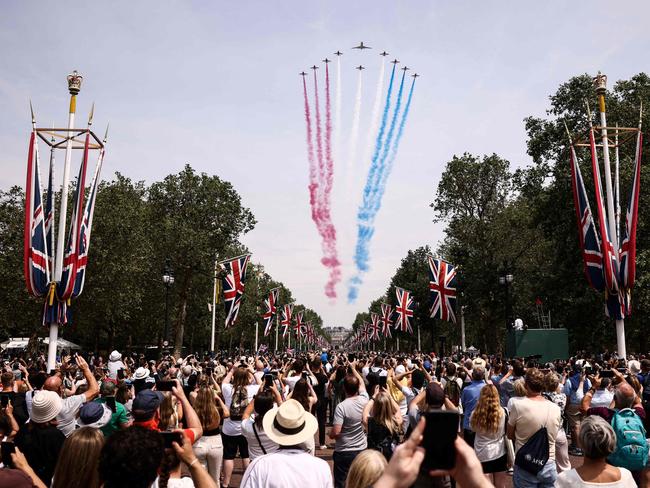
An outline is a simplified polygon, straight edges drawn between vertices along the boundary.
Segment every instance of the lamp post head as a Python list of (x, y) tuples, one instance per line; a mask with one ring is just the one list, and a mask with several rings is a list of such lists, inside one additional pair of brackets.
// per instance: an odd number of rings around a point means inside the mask
[(597, 95), (604, 95), (606, 91), (607, 76), (603, 74), (599, 71), (597, 75), (593, 79), (593, 84), (596, 91)]
[(505, 278), (506, 282), (511, 283), (512, 283), (514, 279), (513, 274), (509, 274), (511, 273), (507, 274), (506, 274)]
[(80, 91), (81, 85), (83, 78), (75, 69), (73, 72), (67, 76), (68, 87), (70, 95), (77, 95)]

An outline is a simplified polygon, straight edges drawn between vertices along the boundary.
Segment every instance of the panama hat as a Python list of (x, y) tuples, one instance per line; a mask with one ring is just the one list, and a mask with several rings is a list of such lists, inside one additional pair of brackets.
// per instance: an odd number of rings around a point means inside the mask
[(305, 411), (302, 405), (297, 401), (293, 399), (289, 399), (280, 405), (279, 407), (275, 407), (266, 413), (263, 419), (263, 426), (265, 434), (273, 441), (282, 446), (292, 446), (300, 444), (312, 438), (318, 429), (318, 423), (316, 418), (311, 414)]
[(148, 369), (143, 367), (138, 367), (135, 372), (133, 379), (138, 380), (145, 379), (150, 376), (149, 375), (150, 373)]
[(115, 350), (111, 352), (109, 356), (109, 361), (114, 362), (121, 360), (122, 357), (120, 353), (116, 350)]
[(32, 405), (31, 421), (38, 423), (45, 423), (51, 421), (58, 415), (62, 408), (62, 400), (57, 393), (51, 391), (43, 390), (38, 392), (33, 396)]

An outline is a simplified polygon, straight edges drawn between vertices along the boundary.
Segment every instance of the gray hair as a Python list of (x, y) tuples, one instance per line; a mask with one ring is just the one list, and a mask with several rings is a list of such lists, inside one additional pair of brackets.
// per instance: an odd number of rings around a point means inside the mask
[(481, 366), (474, 366), (474, 368), (472, 371), (472, 379), (476, 381), (477, 381), (485, 379), (485, 370), (486, 369)]
[(581, 423), (578, 437), (580, 446), (583, 450), (585, 457), (592, 459), (601, 459), (606, 457), (615, 450), (617, 441), (615, 432), (609, 423), (602, 418), (596, 415), (590, 415), (584, 419)]

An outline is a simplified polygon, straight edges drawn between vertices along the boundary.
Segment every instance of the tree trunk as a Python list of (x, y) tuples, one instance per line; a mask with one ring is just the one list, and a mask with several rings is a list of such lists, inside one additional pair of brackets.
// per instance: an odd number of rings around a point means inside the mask
[(191, 271), (187, 270), (183, 279), (183, 284), (179, 296), (179, 308), (178, 317), (175, 326), (175, 339), (173, 355), (177, 359), (181, 357), (183, 345), (184, 331), (187, 312), (187, 306), (188, 296), (191, 280)]

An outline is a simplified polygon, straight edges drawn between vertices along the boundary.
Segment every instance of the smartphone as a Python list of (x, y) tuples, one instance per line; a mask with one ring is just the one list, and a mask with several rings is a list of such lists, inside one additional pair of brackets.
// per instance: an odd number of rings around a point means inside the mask
[(387, 376), (379, 376), (379, 380), (378, 385), (379, 383), (380, 388), (386, 389), (387, 387)]
[(603, 378), (613, 378), (614, 376), (614, 372), (611, 370), (604, 370), (600, 371), (600, 377)]
[(214, 370), (213, 369), (212, 367), (207, 367), (205, 371), (205, 372), (207, 376), (211, 376), (212, 375)]
[(172, 391), (172, 388), (176, 386), (176, 382), (171, 380), (169, 381), (157, 381), (156, 384), (156, 390), (159, 391)]
[(172, 443), (176, 441), (179, 445), (182, 444), (182, 434), (179, 432), (160, 432), (163, 438), (164, 444), (164, 448), (168, 449), (172, 449)]
[(268, 374), (264, 374), (263, 378), (264, 386), (270, 388), (273, 384), (273, 382), (274, 378), (272, 374), (266, 373)]
[(349, 355), (348, 353), (348, 360), (349, 362), (353, 362), (355, 360), (356, 356), (354, 353), (350, 353)]
[(116, 401), (114, 396), (107, 396), (109, 397), (105, 397), (106, 406), (112, 411), (110, 412), (116, 413)]
[(460, 421), (460, 416), (456, 411), (436, 410), (431, 410), (424, 413), (426, 421), (425, 429), (422, 444), (425, 450), (425, 456), (421, 470), (428, 472), (429, 470), (440, 469), (448, 470), (453, 468), (455, 464), (456, 450), (454, 444), (458, 433)]
[(15, 446), (13, 442), (2, 442), (0, 445), (0, 455), (4, 466), (10, 468), (14, 468), (12, 461), (11, 454), (15, 453)]
[(627, 368), (621, 367), (615, 369), (621, 373), (625, 373), (627, 372)]
[(125, 377), (125, 373), (123, 368), (121, 368), (117, 370), (117, 379), (119, 380), (123, 380)]

